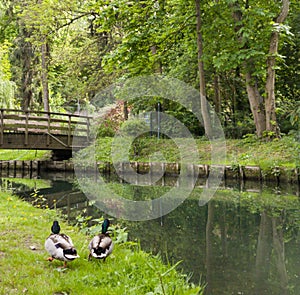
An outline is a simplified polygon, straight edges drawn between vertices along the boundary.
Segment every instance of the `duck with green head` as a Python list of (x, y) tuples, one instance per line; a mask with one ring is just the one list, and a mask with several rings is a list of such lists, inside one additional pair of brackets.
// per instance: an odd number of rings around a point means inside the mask
[(95, 236), (90, 242), (88, 247), (90, 252), (88, 259), (89, 260), (93, 257), (97, 259), (103, 259), (103, 261), (112, 253), (114, 245), (112, 240), (109, 235), (107, 231), (110, 224), (110, 221), (107, 219), (105, 219), (102, 224), (102, 230), (101, 234)]
[(62, 233), (60, 235), (60, 226), (58, 222), (59, 221), (54, 221), (52, 226), (51, 229), (51, 233), (45, 242), (45, 248), (51, 256), (46, 260), (50, 261), (54, 261), (52, 260), (57, 259), (65, 262), (63, 266), (66, 267), (68, 261), (71, 261), (79, 257), (76, 250), (70, 237)]

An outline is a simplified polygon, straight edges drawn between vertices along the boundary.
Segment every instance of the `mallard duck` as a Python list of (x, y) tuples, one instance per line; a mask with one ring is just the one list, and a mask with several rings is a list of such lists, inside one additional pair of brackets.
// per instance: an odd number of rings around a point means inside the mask
[(57, 259), (63, 261), (64, 261), (64, 263), (63, 267), (66, 267), (68, 261), (71, 261), (79, 257), (70, 237), (64, 234), (60, 234), (60, 226), (58, 222), (59, 221), (54, 221), (52, 226), (51, 229), (51, 233), (45, 242), (45, 248), (51, 256), (46, 260), (50, 261), (54, 261), (52, 260)]
[(103, 259), (103, 261), (111, 254), (113, 249), (114, 245), (112, 240), (107, 232), (110, 222), (108, 219), (105, 219), (102, 225), (102, 233), (98, 235), (95, 236), (90, 242), (88, 247), (90, 252), (88, 259), (89, 260), (93, 257), (99, 259)]

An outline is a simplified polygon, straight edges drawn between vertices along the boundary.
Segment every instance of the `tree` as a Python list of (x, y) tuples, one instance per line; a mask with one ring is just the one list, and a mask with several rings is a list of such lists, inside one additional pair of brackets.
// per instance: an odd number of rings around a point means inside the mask
[(273, 134), (277, 137), (279, 137), (279, 129), (278, 124), (276, 119), (275, 96), (275, 71), (276, 59), (278, 52), (279, 36), (280, 30), (280, 26), (283, 24), (287, 17), (289, 10), (290, 0), (283, 0), (281, 8), (279, 15), (275, 18), (274, 22), (274, 28), (271, 34), (269, 51), (267, 59), (267, 65), (266, 90), (265, 108), (266, 114), (266, 132)]
[(48, 57), (49, 53), (48, 48), (46, 41), (43, 41), (41, 47), (41, 73), (42, 93), (42, 98), (44, 106), (44, 111), (48, 112), (50, 111), (49, 98), (49, 94), (48, 75)]
[(32, 101), (33, 93), (32, 87), (33, 81), (33, 68), (32, 64), (34, 63), (34, 56), (32, 44), (28, 40), (31, 36), (31, 32), (26, 28), (21, 21), (19, 24), (19, 37), (17, 43), (18, 48), (15, 53), (15, 57), (19, 64), (21, 72), (21, 83), (20, 87), (21, 107), (24, 110), (28, 110)]
[[(9, 52), (11, 45), (10, 41), (6, 38), (3, 38), (3, 42), (1, 42), (0, 47), (0, 98), (1, 96), (0, 104), (0, 108), (13, 108), (15, 104), (15, 83), (10, 79), (12, 78), (11, 67), (9, 60)], [(1, 13), (1, 8), (0, 10), (0, 15)]]
[[(75, 111), (82, 104), (94, 97), (97, 92), (120, 79), (146, 74), (159, 73), (182, 80), (200, 90), (202, 115), (208, 137), (210, 133), (209, 116), (206, 100), (213, 104), (223, 123), (226, 135), (238, 137), (255, 130), (258, 136), (279, 136), (278, 117), (280, 122), (280, 128), (287, 132), (292, 128), (288, 116), (296, 106), (298, 94), (298, 44), (300, 39), (298, 35), (299, 1), (294, 0), (274, 1), (265, 0), (253, 2), (238, 0), (199, 0), (187, 1), (181, 0), (111, 1), (97, 0), (91, 1), (59, 0), (6, 0), (2, 5), (5, 12), (0, 19), (1, 23), (0, 37), (2, 45), (6, 39), (12, 45), (10, 57), (12, 80), (17, 84), (20, 103), (24, 109), (33, 108), (42, 108), (63, 111)], [(188, 114), (194, 106), (185, 110), (172, 103), (164, 101), (164, 110), (179, 118), (185, 118), (193, 126), (194, 120)], [(137, 111), (153, 109), (159, 98), (154, 98), (147, 101), (137, 100), (129, 107)], [(288, 55), (289, 59), (285, 58), (282, 54)]]
[[(12, 79), (12, 72), (9, 53), (12, 45), (12, 41), (16, 33), (14, 24), (8, 23), (7, 21), (8, 17), (6, 4), (1, 2), (0, 7), (0, 98), (1, 96), (0, 107), (3, 108), (14, 108), (15, 104), (15, 92), (16, 86)], [(7, 29), (6, 31), (2, 28), (6, 27)]]
[(205, 72), (204, 71), (204, 63), (202, 59), (203, 57), (203, 41), (201, 29), (202, 29), (202, 19), (200, 5), (200, 0), (195, 0), (196, 11), (197, 29), (197, 36), (198, 58), (198, 68), (199, 72), (200, 88), (200, 96), (201, 110), (205, 131), (206, 135), (210, 138), (212, 137), (212, 128), (209, 110), (206, 98)]
[[(282, 25), (287, 16), (289, 8), (289, 0), (284, 0), (279, 14), (272, 23), (271, 17), (278, 7), (274, 5), (267, 9), (262, 5), (252, 8), (249, 5), (247, 0), (243, 9), (237, 0), (231, 5), (233, 17), (235, 21), (235, 28), (237, 39), (241, 45), (240, 54), (244, 54), (243, 63), (246, 85), (249, 101), (254, 119), (256, 130), (258, 137), (265, 135), (279, 137), (279, 130), (276, 118), (275, 99), (275, 64), (278, 52), (279, 36), (279, 32), (278, 28)], [(259, 16), (261, 22), (265, 23), (266, 31), (264, 31), (260, 24), (251, 19), (251, 9), (253, 14)], [(266, 43), (270, 37), (268, 54), (263, 51)], [(265, 83), (265, 92), (263, 96), (259, 84)], [(251, 27), (257, 33), (258, 37), (248, 32)], [(266, 63), (266, 69), (262, 71), (262, 65), (265, 59)], [(274, 24), (270, 28), (270, 23)]]
[[(265, 115), (263, 103), (263, 99), (261, 95), (259, 90), (258, 79), (255, 75), (255, 71), (257, 71), (255, 63), (255, 56), (252, 57), (253, 53), (249, 54), (251, 50), (251, 46), (249, 41), (245, 39), (247, 35), (246, 33), (249, 29), (243, 23), (243, 13), (238, 1), (234, 1), (231, 5), (232, 9), (232, 15), (234, 19), (235, 23), (235, 29), (236, 37), (242, 48), (239, 48), (241, 54), (246, 52), (246, 58), (242, 58), (242, 63), (244, 71), (246, 86), (247, 93), (256, 128), (256, 133), (261, 138), (266, 127), (265, 120)], [(245, 3), (245, 9), (249, 9), (248, 2)], [(255, 52), (255, 54), (259, 55), (259, 52)]]

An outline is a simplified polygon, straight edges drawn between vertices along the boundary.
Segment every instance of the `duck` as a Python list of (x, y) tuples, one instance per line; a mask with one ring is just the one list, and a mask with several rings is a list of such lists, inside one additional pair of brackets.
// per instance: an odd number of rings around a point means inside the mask
[(89, 261), (93, 257), (97, 259), (103, 259), (103, 261), (111, 254), (113, 250), (114, 244), (107, 231), (110, 224), (110, 221), (107, 219), (105, 219), (102, 224), (102, 232), (94, 237), (93, 237), (88, 246), (90, 252), (89, 255), (88, 259)]
[(66, 268), (67, 266), (67, 262), (72, 261), (77, 258), (79, 258), (79, 257), (71, 239), (68, 235), (61, 233), (60, 232), (60, 226), (58, 221), (54, 221), (51, 227), (51, 233), (48, 237), (45, 242), (45, 248), (47, 251), (51, 256), (46, 260), (51, 261), (55, 259), (59, 260), (64, 262), (63, 267)]

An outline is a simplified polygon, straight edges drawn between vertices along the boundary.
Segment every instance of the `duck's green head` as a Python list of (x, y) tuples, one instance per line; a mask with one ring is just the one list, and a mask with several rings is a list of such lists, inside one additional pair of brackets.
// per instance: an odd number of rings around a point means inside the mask
[(105, 234), (107, 231), (110, 224), (110, 221), (107, 219), (105, 219), (102, 224), (102, 234)]
[(59, 221), (54, 221), (52, 226), (51, 229), (52, 233), (55, 234), (59, 234), (60, 230), (60, 226), (58, 222)]

